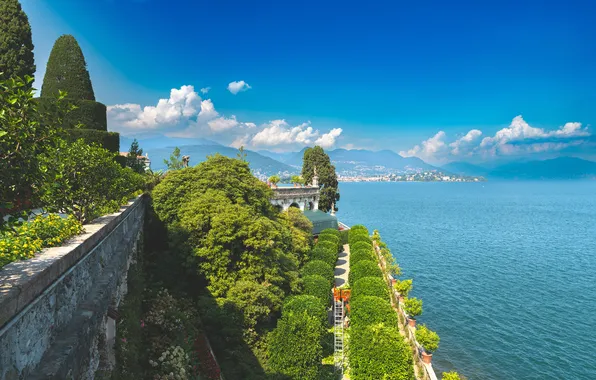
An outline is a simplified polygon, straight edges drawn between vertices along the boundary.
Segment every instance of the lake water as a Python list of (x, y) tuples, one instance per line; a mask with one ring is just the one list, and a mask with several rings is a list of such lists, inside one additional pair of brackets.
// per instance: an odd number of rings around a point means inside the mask
[(365, 224), (371, 231), (377, 228), (402, 267), (404, 278), (414, 278), (414, 288), (411, 295), (423, 299), (425, 312), (418, 319), (440, 334), (441, 343), (432, 360), (438, 376), (442, 371), (455, 370), (471, 379), (596, 379), (596, 181), (579, 182), (398, 183), (340, 183), (339, 219), (347, 224)]

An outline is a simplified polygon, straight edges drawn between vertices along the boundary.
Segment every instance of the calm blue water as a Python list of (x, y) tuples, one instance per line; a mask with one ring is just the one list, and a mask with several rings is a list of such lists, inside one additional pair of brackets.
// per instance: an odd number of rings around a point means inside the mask
[(596, 181), (586, 182), (506, 182), (468, 183), (340, 183), (339, 219), (348, 224), (364, 224), (371, 230), (377, 228), (403, 268), (404, 278), (414, 278), (412, 295), (424, 300), (424, 313), (419, 319), (441, 335), (441, 346), (432, 359), (437, 373), (455, 369), (471, 379), (596, 379)]

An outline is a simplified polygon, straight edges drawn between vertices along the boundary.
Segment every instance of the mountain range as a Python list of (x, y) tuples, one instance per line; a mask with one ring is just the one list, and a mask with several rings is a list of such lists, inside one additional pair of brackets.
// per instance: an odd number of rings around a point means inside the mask
[[(565, 157), (536, 161), (510, 162), (493, 167), (489, 167), (463, 162), (452, 162), (439, 167), (431, 165), (416, 157), (404, 157), (390, 150), (375, 151), (359, 149), (334, 149), (327, 152), (338, 173), (343, 176), (373, 176), (397, 173), (427, 171), (433, 171), (466, 176), (481, 176), (491, 179), (567, 179), (596, 178), (596, 162), (573, 157)], [(204, 160), (208, 156), (218, 153), (233, 158), (238, 157), (238, 150), (206, 139), (180, 139), (168, 147), (163, 148), (163, 140), (158, 137), (140, 139), (139, 144), (150, 157), (152, 170), (162, 170), (166, 168), (163, 160), (169, 158), (177, 142), (182, 155), (190, 155), (192, 166)], [(262, 176), (267, 176), (278, 173), (287, 174), (295, 174), (300, 172), (305, 148), (298, 152), (275, 152), (264, 150), (255, 151), (245, 150), (246, 159), (254, 173)], [(121, 151), (126, 151), (132, 140), (121, 136)]]

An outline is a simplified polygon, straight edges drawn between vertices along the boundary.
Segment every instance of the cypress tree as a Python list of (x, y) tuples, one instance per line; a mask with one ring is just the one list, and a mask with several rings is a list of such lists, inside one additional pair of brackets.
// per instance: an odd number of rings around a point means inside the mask
[(0, 0), (0, 73), (3, 73), (2, 77), (7, 78), (15, 76), (23, 78), (26, 75), (33, 77), (35, 69), (31, 28), (27, 16), (23, 10), (18, 0)]
[(67, 98), (77, 100), (89, 100), (94, 101), (95, 97), (86, 62), (81, 49), (75, 38), (71, 35), (63, 35), (57, 39), (53, 47), (48, 61), (44, 80), (41, 91), (41, 97), (51, 97), (61, 91), (67, 91)]

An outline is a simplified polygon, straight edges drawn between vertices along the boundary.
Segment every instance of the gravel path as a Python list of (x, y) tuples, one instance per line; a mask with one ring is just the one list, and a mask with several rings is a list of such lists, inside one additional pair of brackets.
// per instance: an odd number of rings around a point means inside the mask
[(337, 261), (334, 273), (335, 273), (335, 286), (340, 287), (348, 282), (349, 268), (349, 245), (345, 244), (343, 247), (345, 252), (341, 252)]

